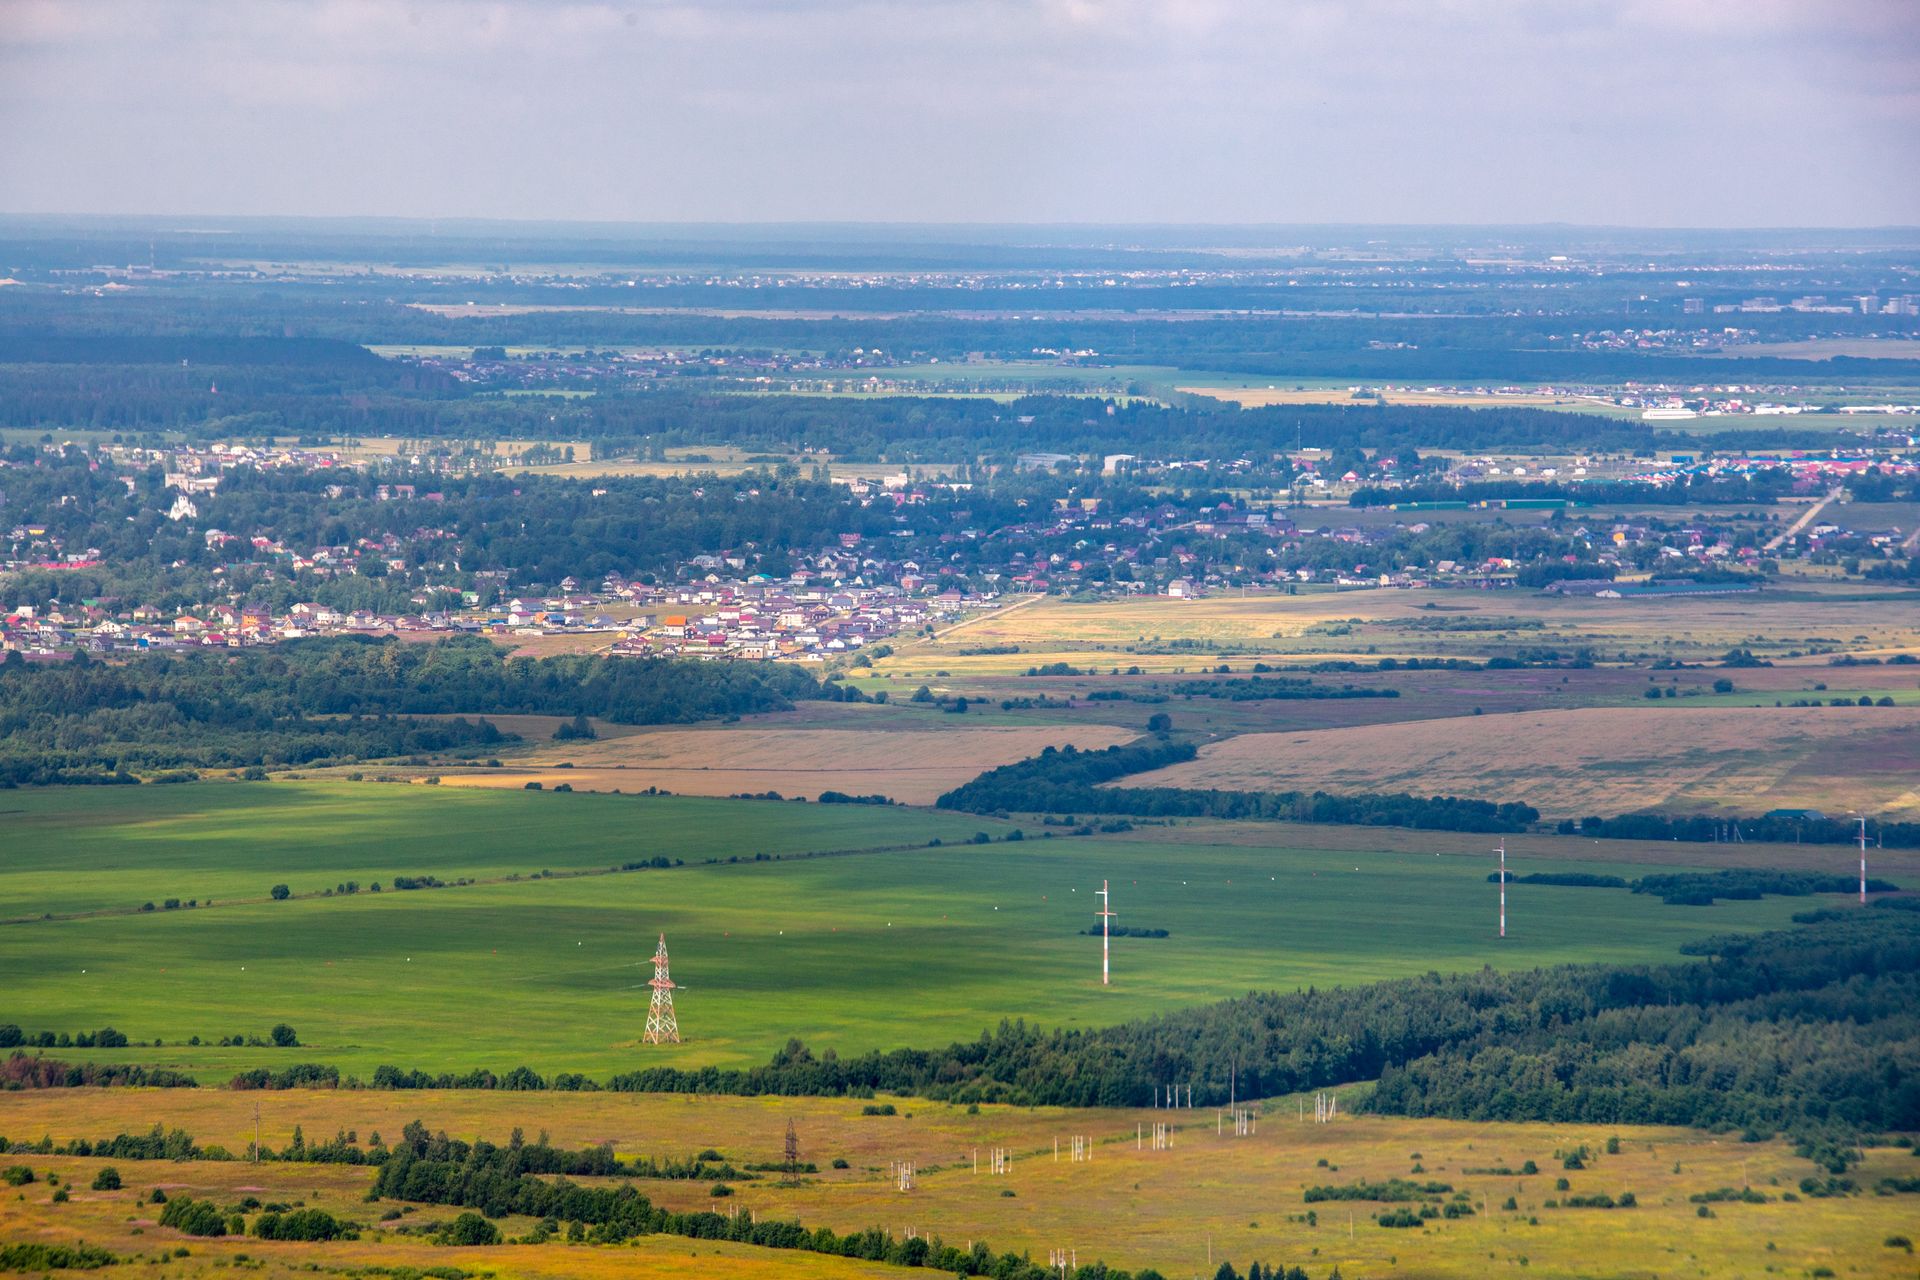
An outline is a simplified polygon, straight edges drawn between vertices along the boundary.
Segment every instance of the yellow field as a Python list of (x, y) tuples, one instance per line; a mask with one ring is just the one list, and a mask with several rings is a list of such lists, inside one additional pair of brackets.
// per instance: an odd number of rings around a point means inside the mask
[[(1608, 658), (1623, 649), (1702, 662), (1740, 645), (1772, 658), (1835, 639), (1850, 651), (1920, 652), (1920, 619), (1859, 587), (1802, 588), (1789, 597), (1783, 592), (1666, 599), (1564, 599), (1521, 590), (1494, 592), (1371, 589), (1340, 592), (1223, 594), (1190, 601), (1158, 597), (1085, 603), (1049, 596), (1028, 607), (981, 616), (962, 632), (903, 646), (874, 670), (922, 677), (939, 668), (955, 674), (1013, 674), (1052, 661), (1092, 660), (1101, 667), (1135, 665), (1153, 669), (1198, 668), (1220, 659), (1207, 649), (1174, 648), (1180, 641), (1244, 658), (1382, 657), (1437, 653), (1471, 658), (1491, 644), (1592, 645)], [(1542, 626), (1510, 631), (1420, 630), (1418, 623), (1510, 618)], [(963, 654), (958, 650), (1014, 644), (1022, 650), (1012, 655)]]
[(748, 727), (632, 730), (599, 741), (543, 742), (513, 757), (508, 768), (441, 774), (443, 785), (520, 787), (533, 780), (552, 786), (565, 781), (578, 790), (635, 792), (654, 787), (680, 794), (718, 796), (771, 791), (814, 798), (827, 789), (860, 795), (880, 793), (905, 803), (925, 804), (988, 769), (1034, 755), (1049, 745), (1105, 748), (1136, 736), (1124, 729), (1097, 723), (1067, 727), (1025, 725), (931, 729), (895, 728), (876, 715), (870, 728), (806, 729)]
[[(1914, 1230), (1914, 1197), (1870, 1194), (1877, 1179), (1914, 1173), (1908, 1150), (1873, 1148), (1852, 1175), (1869, 1193), (1833, 1199), (1783, 1198), (1816, 1169), (1782, 1143), (1659, 1128), (1473, 1123), (1346, 1116), (1324, 1127), (1300, 1119), (1301, 1099), (1268, 1100), (1253, 1135), (1238, 1138), (1209, 1111), (964, 1110), (902, 1099), (898, 1117), (861, 1117), (857, 1101), (602, 1095), (58, 1090), (6, 1096), (0, 1122), (10, 1133), (97, 1138), (162, 1123), (243, 1150), (258, 1100), (264, 1141), (283, 1146), (297, 1122), (311, 1139), (346, 1129), (392, 1136), (411, 1118), (459, 1137), (504, 1141), (510, 1128), (547, 1129), (561, 1146), (611, 1139), (619, 1153), (686, 1155), (711, 1144), (736, 1164), (778, 1159), (787, 1121), (795, 1123), (804, 1161), (846, 1158), (851, 1167), (781, 1187), (773, 1177), (735, 1184), (734, 1209), (848, 1230), (874, 1225), (1043, 1255), (1056, 1247), (1122, 1266), (1204, 1277), (1219, 1260), (1287, 1262), (1320, 1278), (1337, 1265), (1345, 1276), (1704, 1276), (1804, 1275), (1822, 1266), (1845, 1276), (1911, 1277), (1912, 1256), (1882, 1241)], [(370, 1171), (332, 1166), (118, 1162), (127, 1190), (102, 1194), (85, 1190), (101, 1160), (12, 1155), (43, 1176), (19, 1199), (0, 1199), (0, 1239), (89, 1242), (128, 1254), (187, 1246), (192, 1256), (168, 1263), (165, 1274), (205, 1275), (247, 1253), (275, 1276), (299, 1266), (454, 1265), (503, 1276), (692, 1275), (877, 1275), (887, 1270), (804, 1255), (653, 1237), (619, 1249), (560, 1244), (449, 1251), (392, 1234), (375, 1221), (386, 1207), (360, 1203)], [(155, 1226), (144, 1196), (155, 1185), (228, 1203), (247, 1193), (324, 1207), (366, 1226), (362, 1241), (324, 1245), (185, 1239)], [(1380, 1228), (1377, 1202), (1304, 1202), (1305, 1188), (1394, 1178), (1441, 1181), (1467, 1197), (1474, 1214), (1405, 1231)], [(704, 1183), (642, 1182), (649, 1198), (678, 1209), (713, 1207)], [(1567, 1195), (1630, 1192), (1637, 1208), (1549, 1208)], [(1716, 1203), (1704, 1219), (1689, 1196), (1749, 1185), (1768, 1203)], [(1006, 1177), (974, 1172), (973, 1153), (998, 1145), (1015, 1151)], [(1141, 1149), (1136, 1132), (1171, 1117), (1179, 1124), (1171, 1150)], [(918, 1165), (915, 1188), (901, 1193), (888, 1172), (894, 1159)], [(75, 1186), (71, 1204), (48, 1204), (46, 1170)], [(403, 1222), (445, 1221), (457, 1211), (423, 1205)], [(1588, 1168), (1566, 1172), (1557, 1154), (1585, 1145)], [(1091, 1161), (1070, 1160), (1071, 1136), (1093, 1139)], [(1498, 1173), (1533, 1159), (1538, 1175)], [(507, 1219), (504, 1234), (524, 1233), (530, 1222)]]
[[(1447, 391), (1389, 387), (1376, 389), (1387, 403), (1397, 405), (1473, 407), (1538, 407), (1577, 406), (1598, 410), (1611, 407), (1588, 398), (1531, 393), (1495, 394), (1489, 392)], [(1181, 392), (1215, 398), (1251, 408), (1285, 405), (1372, 404), (1376, 398), (1370, 394), (1357, 399), (1347, 387), (1291, 388), (1267, 387), (1262, 388), (1185, 385), (1176, 388)]]
[(1206, 745), (1194, 761), (1126, 779), (1126, 785), (1262, 790), (1403, 791), (1530, 802), (1552, 818), (1660, 807), (1680, 812), (1721, 808), (1749, 814), (1775, 807), (1818, 808), (1840, 813), (1853, 806), (1892, 816), (1920, 811), (1920, 707), (1798, 708), (1692, 707), (1662, 703), (1642, 708), (1589, 708), (1453, 718), (1292, 733), (1251, 733)]

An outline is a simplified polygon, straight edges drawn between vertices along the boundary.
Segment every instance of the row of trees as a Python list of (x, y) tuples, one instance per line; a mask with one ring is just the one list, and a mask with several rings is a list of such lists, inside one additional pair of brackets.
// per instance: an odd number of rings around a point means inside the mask
[(1154, 741), (1083, 752), (1071, 746), (1045, 749), (1041, 755), (987, 771), (936, 800), (937, 807), (979, 813), (1034, 812), (1111, 814), (1298, 821), (1358, 825), (1393, 825), (1419, 829), (1517, 833), (1539, 819), (1538, 810), (1517, 802), (1498, 803), (1446, 796), (1420, 797), (1404, 794), (1333, 795), (1323, 792), (1252, 792), (1164, 787), (1117, 787), (1101, 785), (1123, 777), (1193, 760), (1198, 751), (1190, 742)]

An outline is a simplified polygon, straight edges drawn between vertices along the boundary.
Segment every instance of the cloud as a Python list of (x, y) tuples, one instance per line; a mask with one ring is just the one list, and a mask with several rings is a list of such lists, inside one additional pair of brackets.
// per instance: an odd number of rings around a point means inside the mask
[(1905, 0), (1747, 0), (1739, 6), (1646, 0), (828, 0), (260, 0), (239, 6), (180, 0), (0, 0), (0, 125), (16, 143), (0, 153), (0, 200), (18, 209), (759, 220), (1584, 221), (1665, 224), (1914, 222), (1920, 205), (1920, 26)]

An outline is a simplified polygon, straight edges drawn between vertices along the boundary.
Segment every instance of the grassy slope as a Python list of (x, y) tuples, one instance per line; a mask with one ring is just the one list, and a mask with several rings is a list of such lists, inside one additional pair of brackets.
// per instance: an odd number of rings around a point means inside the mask
[[(1494, 963), (1512, 967), (1589, 959), (1673, 959), (1681, 942), (1717, 931), (1775, 926), (1806, 904), (1781, 899), (1684, 910), (1614, 890), (1516, 888), (1510, 938), (1495, 943), (1487, 859), (1414, 832), (1372, 831), (1358, 850), (1288, 848), (1288, 828), (1276, 826), (1263, 844), (1198, 844), (1204, 833), (1175, 830), (1160, 839), (1065, 839), (513, 882), (0, 926), (1, 1019), (58, 1031), (111, 1025), (166, 1046), (74, 1055), (182, 1064), (215, 1080), (240, 1067), (321, 1059), (364, 1074), (377, 1065), (578, 1070), (600, 1075), (646, 1063), (755, 1065), (793, 1034), (844, 1053), (969, 1037), (1004, 1017), (1090, 1026), (1260, 989), (1347, 983)], [(165, 879), (180, 896), (206, 896), (225, 880), (252, 891), (283, 878), (299, 889), (410, 870), (599, 866), (632, 854), (878, 845), (997, 824), (965, 817), (773, 804), (276, 784), (143, 790), (140, 797), (189, 810), (197, 792), (216, 808), (191, 821), (122, 809), (117, 820), (69, 793), (18, 793), (10, 802), (35, 821), (47, 851), (0, 874), (0, 893), (14, 903), (65, 892), (78, 864), (115, 863), (85, 893), (125, 901)], [(669, 935), (688, 1045), (639, 1049), (647, 955), (659, 930)], [(1098, 986), (1098, 942), (1082, 936), (1100, 879), (1112, 878), (1121, 923), (1171, 929), (1169, 940), (1118, 940), (1111, 989)], [(285, 1018), (311, 1047), (295, 1051), (181, 1045), (187, 1038), (259, 1033)]]
[[(735, 1162), (777, 1160), (788, 1120), (822, 1175), (786, 1189), (770, 1178), (737, 1184), (733, 1207), (846, 1231), (874, 1224), (1033, 1253), (1059, 1247), (1128, 1267), (1154, 1265), (1170, 1276), (1208, 1275), (1206, 1257), (1302, 1264), (1319, 1280), (1337, 1264), (1345, 1276), (1554, 1277), (1682, 1274), (1720, 1279), (1827, 1267), (1847, 1276), (1911, 1276), (1912, 1255), (1880, 1243), (1892, 1233), (1912, 1234), (1912, 1195), (1785, 1201), (1780, 1197), (1814, 1169), (1779, 1140), (1751, 1144), (1684, 1130), (1345, 1117), (1329, 1127), (1300, 1122), (1293, 1098), (1267, 1104), (1253, 1137), (1216, 1136), (1212, 1113), (1177, 1112), (1182, 1128), (1171, 1151), (1135, 1150), (1135, 1128), (1169, 1113), (983, 1107), (978, 1115), (907, 1100), (899, 1117), (862, 1117), (850, 1101), (573, 1095), (52, 1091), (13, 1098), (5, 1115), (25, 1134), (96, 1138), (161, 1121), (239, 1151), (251, 1137), (256, 1100), (266, 1143), (283, 1147), (297, 1123), (311, 1139), (346, 1129), (391, 1136), (412, 1117), (459, 1136), (503, 1141), (513, 1126), (574, 1146), (606, 1139), (622, 1154), (685, 1155), (711, 1144)], [(812, 1257), (653, 1237), (619, 1249), (563, 1245), (451, 1251), (381, 1232), (381, 1206), (361, 1202), (370, 1171), (327, 1166), (117, 1162), (127, 1189), (102, 1194), (86, 1190), (101, 1160), (16, 1155), (11, 1158), (74, 1184), (72, 1204), (51, 1205), (45, 1180), (0, 1199), (0, 1239), (96, 1242), (126, 1254), (189, 1245), (193, 1257), (169, 1262), (165, 1275), (203, 1275), (247, 1252), (275, 1276), (301, 1266), (448, 1265), (513, 1276), (679, 1275), (878, 1275), (882, 1270)], [(367, 1239), (333, 1246), (179, 1239), (138, 1202), (155, 1183), (230, 1204), (252, 1187), (262, 1200), (303, 1200), (368, 1226)], [(1369, 1220), (1381, 1207), (1367, 1202), (1303, 1204), (1305, 1187), (1395, 1177), (1441, 1180), (1469, 1194), (1476, 1216), (1408, 1231), (1382, 1229)], [(1586, 1170), (1565, 1172), (1576, 1194), (1635, 1192), (1637, 1209), (1547, 1208), (1562, 1170), (1554, 1152), (1585, 1144), (1594, 1154)], [(1853, 1176), (1864, 1185), (1914, 1172), (1908, 1151), (1874, 1148)], [(1702, 1220), (1689, 1196), (1746, 1182), (1768, 1197), (1768, 1204), (1719, 1204)], [(647, 1182), (645, 1194), (676, 1209), (711, 1207), (704, 1184)], [(997, 1144), (1017, 1153), (1006, 1178), (971, 1172), (971, 1153)], [(1052, 1141), (1080, 1133), (1098, 1143), (1091, 1163), (1052, 1159)], [(890, 1160), (915, 1161), (917, 1186), (903, 1195), (888, 1178)], [(1529, 1178), (1468, 1171), (1531, 1160), (1542, 1172)], [(446, 1221), (455, 1210), (421, 1205), (406, 1223)], [(529, 1219), (505, 1219), (507, 1234), (526, 1232)], [(831, 1157), (847, 1157), (851, 1169), (827, 1170)]]

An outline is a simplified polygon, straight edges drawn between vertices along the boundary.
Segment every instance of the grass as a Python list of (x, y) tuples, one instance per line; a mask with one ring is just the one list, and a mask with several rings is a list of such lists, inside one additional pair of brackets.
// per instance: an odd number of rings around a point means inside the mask
[(323, 893), (348, 880), (390, 883), (395, 874), (482, 878), (597, 870), (658, 856), (690, 861), (727, 856), (877, 848), (963, 839), (979, 829), (1004, 830), (1003, 824), (952, 815), (876, 807), (752, 804), (683, 797), (525, 795), (484, 791), (302, 782), (265, 785), (213, 783), (171, 787), (38, 789), (5, 793), (0, 802), (10, 835), (8, 856), (0, 875), (0, 921), (90, 911), (132, 910), (173, 897), (222, 903), (265, 898), (271, 885), (284, 882), (297, 894)]
[[(1911, 1231), (1911, 1195), (1785, 1200), (1814, 1168), (1777, 1139), (1753, 1143), (1692, 1131), (1630, 1126), (1520, 1125), (1348, 1116), (1326, 1127), (1301, 1121), (1298, 1098), (1266, 1100), (1253, 1136), (1218, 1136), (1211, 1112), (956, 1109), (901, 1099), (898, 1117), (862, 1117), (849, 1101), (560, 1095), (333, 1093), (246, 1094), (92, 1090), (43, 1092), (11, 1098), (6, 1118), (24, 1134), (98, 1138), (160, 1122), (239, 1151), (251, 1137), (256, 1100), (264, 1142), (279, 1148), (299, 1124), (310, 1140), (346, 1129), (392, 1137), (411, 1118), (461, 1137), (504, 1141), (515, 1126), (571, 1147), (606, 1139), (622, 1154), (684, 1156), (711, 1145), (736, 1163), (778, 1160), (788, 1121), (822, 1174), (785, 1187), (774, 1177), (736, 1184), (733, 1208), (847, 1232), (873, 1225), (1032, 1253), (1070, 1248), (1080, 1260), (1204, 1277), (1221, 1260), (1297, 1264), (1321, 1280), (1337, 1265), (1346, 1276), (1489, 1276), (1696, 1275), (1714, 1280), (1767, 1273), (1806, 1275), (1823, 1266), (1852, 1277), (1911, 1276), (1911, 1255), (1882, 1241)], [(86, 1191), (101, 1160), (15, 1155), (40, 1177), (17, 1198), (0, 1198), (0, 1239), (89, 1242), (147, 1259), (185, 1244), (190, 1255), (167, 1261), (165, 1275), (204, 1276), (257, 1265), (276, 1277), (306, 1266), (449, 1266), (513, 1276), (689, 1275), (919, 1275), (813, 1256), (659, 1237), (612, 1249), (560, 1243), (451, 1251), (391, 1232), (394, 1225), (445, 1222), (458, 1210), (424, 1204), (392, 1223), (379, 1219), (393, 1205), (362, 1202), (371, 1171), (330, 1165), (117, 1162), (124, 1191)], [(145, 1198), (152, 1185), (230, 1205), (244, 1195), (316, 1206), (363, 1225), (361, 1241), (320, 1245), (189, 1239), (157, 1226)], [(1307, 1187), (1399, 1178), (1445, 1182), (1467, 1197), (1474, 1215), (1401, 1232), (1374, 1225), (1374, 1202), (1304, 1202)], [(1912, 1176), (1915, 1161), (1907, 1149), (1872, 1147), (1852, 1176), (1866, 1188), (1885, 1176)], [(676, 1209), (713, 1207), (704, 1184), (641, 1182), (644, 1195)], [(1633, 1191), (1638, 1207), (1609, 1210), (1547, 1207), (1549, 1200)], [(1137, 1150), (1136, 1127), (1175, 1117), (1181, 1126), (1170, 1151)], [(1011, 1146), (1015, 1165), (1005, 1178), (972, 1172), (974, 1151)], [(1716, 1203), (1704, 1219), (1691, 1196), (1750, 1185), (1766, 1203)], [(1080, 1133), (1095, 1140), (1092, 1161), (1054, 1160), (1053, 1144)], [(897, 1158), (918, 1165), (914, 1190), (899, 1193), (888, 1174)], [(1566, 1172), (1556, 1154), (1585, 1145), (1588, 1168)], [(47, 1172), (73, 1188), (70, 1203), (51, 1204)], [(1494, 1174), (1533, 1159), (1538, 1175)], [(524, 1234), (531, 1220), (507, 1218), (502, 1233)]]
[[(366, 1076), (381, 1062), (437, 1070), (480, 1066), (607, 1074), (649, 1063), (756, 1065), (793, 1035), (842, 1053), (947, 1042), (1016, 1016), (1047, 1025), (1099, 1025), (1259, 989), (1330, 985), (1491, 964), (1512, 968), (1581, 960), (1674, 960), (1682, 943), (1714, 933), (1782, 925), (1805, 902), (1777, 899), (1684, 910), (1618, 891), (1533, 888), (1517, 900), (1509, 939), (1493, 942), (1485, 857), (1437, 856), (1454, 845), (1402, 830), (1367, 831), (1361, 848), (1308, 848), (1278, 825), (1252, 843), (1206, 843), (1204, 828), (1169, 829), (1162, 838), (1079, 838), (956, 846), (956, 834), (1008, 829), (988, 819), (896, 810), (743, 802), (314, 784), (203, 785), (120, 796), (22, 792), (13, 797), (16, 857), (0, 876), (11, 911), (113, 905), (166, 896), (216, 898), (219, 907), (37, 921), (0, 927), (6, 1018), (32, 1030), (77, 1031), (110, 1024), (147, 1045), (78, 1056), (164, 1063), (220, 1080), (239, 1068), (320, 1060)], [(422, 872), (440, 876), (593, 867), (661, 854), (697, 859), (782, 850), (787, 859), (593, 876), (521, 879), (420, 891), (262, 901), (266, 886), (285, 881), (298, 893)], [(646, 958), (663, 930), (672, 948), (687, 1045), (640, 1049)], [(1100, 879), (1112, 879), (1121, 923), (1170, 929), (1170, 939), (1117, 945), (1112, 988), (1099, 986), (1096, 942), (1083, 936)], [(296, 1026), (306, 1047), (292, 1051), (185, 1043), (261, 1033), (281, 1019)], [(940, 833), (944, 847), (794, 861), (797, 850), (923, 843)]]

